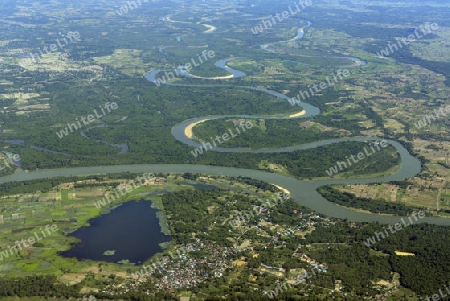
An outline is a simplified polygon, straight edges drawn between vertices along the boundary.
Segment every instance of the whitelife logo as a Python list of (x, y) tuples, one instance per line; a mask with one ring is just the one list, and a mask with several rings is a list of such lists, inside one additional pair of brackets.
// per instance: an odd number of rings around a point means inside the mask
[[(16, 164), (18, 164), (16, 163), (20, 161), (20, 155), (18, 154), (12, 154), (14, 155), (9, 155), (7, 156), (9, 160), (10, 160), (14, 163)], [(6, 166), (0, 166), (0, 171), (6, 169)]]
[[(289, 199), (289, 195), (285, 193), (279, 191), (278, 195), (277, 199), (275, 199), (273, 203), (269, 200), (261, 202), (263, 203), (259, 206), (253, 206), (252, 211), (251, 210), (249, 214), (247, 214), (240, 212), (233, 218), (229, 221), (229, 225), (234, 228), (248, 222), (253, 218), (255, 218), (255, 214), (257, 215), (260, 215), (276, 205), (285, 201)], [(255, 213), (253, 215), (253, 210)]]
[(171, 71), (167, 72), (166, 70), (164, 75), (154, 81), (153, 81), (158, 87), (162, 84), (166, 84), (167, 80), (175, 79), (176, 76), (180, 77), (184, 76), (191, 71), (193, 67), (197, 67), (201, 65), (203, 63), (208, 61), (208, 59), (211, 59), (215, 57), (215, 52), (211, 50), (208, 51), (204, 49), (201, 55), (197, 54), (197, 61), (193, 58), (191, 58), (192, 65), (191, 63), (186, 63), (185, 65), (181, 65), (174, 69), (175, 74)]
[(433, 111), (434, 114), (428, 114), (421, 120), (414, 124), (417, 129), (420, 129), (429, 125), (432, 123), (431, 119), (434, 121), (441, 119), (439, 118), (443, 118), (447, 117), (447, 114), (450, 113), (450, 105), (445, 107), (445, 111), (444, 112), (444, 107), (440, 107), (437, 111), (436, 109), (434, 110)]
[[(128, 13), (128, 12), (138, 8), (138, 7), (142, 6), (142, 4), (140, 0), (136, 0), (138, 1), (127, 1), (127, 3), (119, 8), (119, 10), (116, 10), (116, 13), (121, 16)], [(142, 0), (142, 2), (146, 3), (150, 1), (148, 0)]]
[(45, 54), (47, 54), (58, 51), (58, 46), (60, 50), (61, 50), (69, 44), (69, 43), (81, 41), (79, 32), (68, 32), (66, 36), (59, 34), (62, 35), (61, 41), (59, 37), (56, 40), (56, 44), (52, 44), (48, 46), (44, 46), (43, 49), (45, 53), (39, 48), (38, 49), (39, 53), (32, 53), (31, 52), (30, 57), (32, 57), (25, 62), (27, 64), (31, 64), (32, 62), (36, 62)]
[[(399, 222), (394, 225), (389, 225), (388, 228), (390, 230), (391, 234), (395, 234), (398, 231), (402, 230), (402, 227), (406, 227), (411, 225), (418, 221), (417, 216), (420, 218), (424, 218), (426, 214), (422, 211), (418, 211), (420, 212), (413, 211), (410, 217), (408, 214), (408, 219), (410, 223), (405, 222), (404, 218), (401, 218), (401, 223)], [(368, 247), (377, 243), (378, 238), (378, 242), (385, 238), (391, 236), (385, 227), (383, 227), (385, 233), (381, 232), (375, 232), (375, 235), (363, 242)], [(414, 219), (413, 221), (411, 218), (412, 216)], [(394, 226), (395, 230), (393, 228)]]
[(444, 285), (445, 290), (446, 290), (449, 295), (443, 293), (442, 289), (439, 289), (439, 294), (434, 294), (431, 296), (425, 296), (423, 300), (430, 301), (434, 301), (447, 300), (449, 299), (443, 299), (445, 298), (449, 296), (450, 296), (450, 288), (446, 285)]
[[(347, 162), (341, 161), (337, 161), (335, 166), (334, 166), (325, 171), (328, 175), (329, 176), (334, 176), (332, 175), (339, 173), (338, 166), (341, 172), (343, 169), (342, 165), (346, 169), (352, 165), (350, 158), (352, 159), (353, 163), (357, 163), (362, 160), (381, 150), (380, 145), (383, 149), (384, 148), (388, 146), (388, 143), (384, 140), (383, 140), (379, 142), (381, 143), (376, 143), (373, 145), (370, 145), (371, 153), (369, 153), (366, 147), (363, 148), (364, 152), (360, 152), (356, 155), (351, 155), (349, 159), (348, 156), (345, 157)], [(376, 149), (374, 149), (374, 145), (375, 146)]]
[[(80, 118), (83, 123), (85, 126), (91, 123), (97, 119), (95, 118), (100, 118), (106, 115), (105, 108), (109, 114), (112, 110), (116, 110), (118, 107), (117, 103), (113, 102), (109, 103), (110, 102), (106, 102), (104, 106), (105, 107), (99, 106), (103, 115), (99, 115), (96, 110), (92, 110), (95, 115), (90, 114), (86, 116), (81, 116)], [(60, 139), (68, 135), (70, 130), (70, 134), (71, 133), (83, 127), (77, 117), (76, 119), (76, 123), (67, 123), (67, 127), (66, 127), (58, 132), (56, 132), (57, 135)]]
[[(40, 241), (58, 230), (58, 228), (56, 224), (52, 224), (54, 225), (46, 225), (45, 227), (45, 231), (41, 228), (39, 229), (42, 236), (43, 237), (39, 236), (38, 232), (34, 232), (32, 236), (27, 239), (28, 240), (23, 239), (19, 241), (15, 241), (15, 245), (9, 247), (8, 250), (2, 251), (0, 253), (0, 261), (7, 258), (11, 255), (12, 256), (15, 251), (16, 255), (21, 249), (22, 251), (22, 245), (25, 249), (29, 247), (38, 241)], [(9, 255), (8, 253), (9, 250)]]
[(275, 298), (276, 297), (281, 293), (283, 293), (283, 291), (287, 291), (288, 289), (292, 289), (294, 285), (296, 285), (300, 283), (302, 283), (306, 280), (311, 278), (313, 276), (317, 276), (313, 269), (317, 269), (318, 273), (322, 272), (327, 269), (328, 269), (328, 267), (326, 263), (321, 263), (323, 264), (317, 264), (312, 267), (310, 275), (305, 269), (305, 272), (296, 279), (296, 281), (293, 285), (287, 282), (286, 281), (283, 285), (279, 282), (278, 285), (274, 290), (264, 292), (264, 295), (266, 295), (271, 299)]
[(424, 35), (420, 34), (417, 29), (414, 30), (414, 34), (410, 34), (406, 39), (405, 37), (398, 39), (396, 44), (391, 44), (391, 42), (389, 42), (387, 47), (376, 53), (379, 58), (384, 58), (399, 50), (399, 46), (401, 48), (403, 47), (402, 42), (406, 45), (405, 46), (409, 45), (410, 43), (414, 42), (431, 33), (439, 28), (438, 24), (434, 23), (430, 24), (431, 23), (425, 23), (424, 25), (420, 25), (420, 30)]
[[(191, 153), (194, 157), (198, 157), (198, 155), (203, 154), (203, 150), (204, 148), (205, 152), (209, 150), (210, 149), (217, 147), (216, 140), (219, 144), (223, 144), (226, 140), (227, 141), (231, 138), (237, 137), (241, 132), (238, 127), (235, 127), (237, 134), (233, 134), (233, 133), (232, 129), (227, 129), (230, 134), (229, 136), (228, 133), (224, 133), (222, 136), (218, 136), (218, 134), (214, 139), (210, 137), (211, 141), (214, 145), (214, 147), (212, 145), (210, 142), (205, 143), (203, 141), (202, 146), (198, 147), (193, 151), (191, 151)], [(242, 132), (245, 132), (247, 128), (248, 129), (252, 128), (253, 127), (253, 123), (247, 121), (246, 123), (242, 122), (239, 127), (241, 128)], [(221, 142), (220, 138), (224, 139)]]
[[(168, 256), (163, 256), (151, 264), (147, 265), (143, 265), (143, 266), (140, 270), (135, 273), (132, 273), (131, 276), (136, 280), (144, 276), (148, 276), (152, 274), (155, 270), (161, 269), (164, 265), (166, 263), (170, 260)], [(169, 256), (174, 260), (179, 257), (187, 255), (190, 252), (195, 249), (195, 245), (190, 243), (188, 243), (188, 244), (180, 246), (176, 251), (177, 255), (176, 257), (172, 252), (172, 251), (169, 252)]]
[[(265, 30), (276, 25), (277, 21), (276, 22), (275, 17), (277, 18), (279, 22), (283, 22), (282, 21), (291, 17), (301, 12), (301, 10), (306, 8), (307, 7), (312, 5), (312, 1), (310, 0), (305, 0), (307, 1), (300, 0), (297, 5), (296, 3), (295, 5), (296, 11), (294, 11), (291, 7), (291, 6), (288, 7), (289, 11), (284, 11), (280, 14), (281, 13), (276, 13), (275, 16), (270, 16), (272, 17), (265, 20), (261, 20), (261, 24), (250, 29), (255, 36), (256, 35), (263, 32)], [(302, 8), (300, 9), (299, 4)]]
[(117, 200), (121, 198), (120, 197), (118, 191), (120, 192), (121, 196), (123, 196), (127, 193), (131, 193), (133, 190), (133, 188), (136, 189), (142, 186), (147, 181), (154, 180), (156, 176), (152, 173), (144, 173), (142, 177), (138, 177), (130, 183), (133, 185), (127, 185), (123, 188), (114, 189), (113, 192), (108, 195), (107, 195), (100, 200), (94, 203), (95, 207), (99, 209), (105, 206), (110, 204), (117, 199)]
[[(326, 76), (326, 82), (315, 83), (311, 85), (308, 86), (309, 90), (309, 94), (308, 91), (300, 91), (296, 96), (292, 98), (288, 98), (289, 103), (292, 105), (299, 104), (300, 106), (301, 102), (300, 98), (301, 96), (303, 101), (304, 100), (310, 97), (316, 95), (314, 94), (319, 93), (331, 86), (333, 86), (337, 83), (344, 78), (348, 77), (350, 74), (349, 70), (346, 69), (342, 70), (339, 69), (334, 75), (333, 73), (333, 80), (330, 80), (330, 76)], [(313, 90), (314, 87), (314, 92)]]

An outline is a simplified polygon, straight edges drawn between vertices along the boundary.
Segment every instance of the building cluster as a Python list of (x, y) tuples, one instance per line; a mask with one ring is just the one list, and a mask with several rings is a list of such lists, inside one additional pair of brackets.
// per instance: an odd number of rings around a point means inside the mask
[[(129, 278), (127, 281), (119, 285), (109, 285), (101, 291), (111, 295), (119, 295), (134, 291), (138, 291), (150, 295), (157, 291), (174, 292), (179, 289), (188, 289), (196, 286), (211, 277), (222, 277), (225, 271), (233, 267), (233, 261), (238, 255), (238, 250), (233, 247), (223, 247), (207, 242), (202, 242), (198, 241), (191, 245), (195, 246), (189, 254), (180, 254), (174, 258), (161, 262), (156, 269), (150, 271), (138, 279)], [(154, 288), (147, 289), (150, 282)]]

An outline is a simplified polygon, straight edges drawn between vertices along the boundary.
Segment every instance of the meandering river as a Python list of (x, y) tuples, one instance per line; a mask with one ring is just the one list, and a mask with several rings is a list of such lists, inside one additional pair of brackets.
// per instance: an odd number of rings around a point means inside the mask
[[(130, 172), (135, 173), (153, 172), (174, 173), (195, 173), (225, 175), (235, 177), (241, 176), (248, 177), (278, 185), (285, 188), (291, 192), (291, 196), (302, 205), (329, 216), (357, 222), (378, 222), (384, 224), (393, 224), (399, 222), (402, 217), (384, 216), (359, 212), (343, 207), (338, 206), (326, 200), (316, 191), (318, 187), (329, 184), (358, 184), (381, 183), (392, 181), (401, 181), (415, 176), (421, 169), (420, 162), (415, 158), (397, 141), (387, 140), (389, 144), (396, 148), (401, 158), (401, 167), (395, 174), (369, 179), (346, 179), (336, 180), (332, 179), (316, 181), (301, 181), (293, 177), (256, 170), (214, 166), (177, 164), (152, 164), (130, 165), (118, 165), (41, 170), (30, 172), (20, 172), (0, 178), (0, 183), (50, 178), (55, 177), (95, 174)], [(217, 148), (210, 151), (227, 152), (244, 152), (261, 153), (288, 152), (316, 148), (322, 146), (345, 141), (379, 141), (379, 138), (371, 137), (354, 137), (347, 138), (324, 140), (308, 144), (274, 149), (255, 150), (241, 149)], [(219, 116), (206, 116), (187, 120), (175, 126), (172, 130), (173, 136), (181, 142), (194, 147), (199, 147), (200, 144), (185, 135), (185, 128), (198, 121), (211, 119), (235, 117), (249, 118), (284, 119), (289, 117), (282, 118), (267, 116), (233, 115), (221, 115)], [(299, 103), (302, 108), (306, 110), (306, 114), (295, 118), (303, 118), (320, 114), (319, 109), (307, 103)], [(425, 217), (418, 222), (426, 222), (438, 225), (450, 226), (450, 219), (430, 217)], [(280, 98), (287, 99), (285, 95), (277, 92), (255, 87), (243, 86), (243, 88), (261, 91)], [(217, 66), (237, 75), (244, 76), (242, 72), (225, 66), (229, 59), (220, 61)], [(144, 76), (150, 81), (154, 81), (155, 75), (160, 71), (153, 71)], [(216, 85), (195, 85), (208, 88)], [(183, 86), (185, 85), (166, 83), (175, 86)]]
[[(173, 170), (180, 168), (187, 168), (181, 172), (202, 172), (235, 176), (247, 176), (282, 186), (290, 191), (293, 198), (301, 204), (324, 214), (338, 218), (345, 218), (351, 221), (365, 222), (394, 223), (399, 222), (402, 217), (384, 216), (359, 212), (333, 204), (325, 199), (316, 191), (318, 187), (329, 184), (359, 184), (382, 183), (392, 181), (401, 181), (416, 176), (421, 170), (420, 162), (415, 158), (397, 141), (387, 140), (389, 144), (396, 148), (401, 158), (401, 168), (396, 174), (369, 179), (349, 179), (341, 180), (301, 181), (294, 178), (272, 173), (253, 170), (219, 167), (215, 167), (192, 165), (174, 165), (166, 168)], [(271, 153), (290, 152), (315, 148), (326, 145), (347, 141), (380, 141), (380, 138), (372, 137), (353, 137), (349, 138), (331, 139), (307, 144), (273, 149), (265, 149), (255, 150), (236, 148), (223, 148), (217, 147), (211, 150), (218, 152), (249, 153)], [(186, 135), (186, 128), (198, 122), (216, 119), (227, 118), (280, 119), (292, 119), (288, 117), (281, 117), (246, 115), (216, 115), (199, 117), (183, 121), (172, 129), (172, 135), (182, 143), (195, 147), (201, 147), (201, 144)], [(231, 60), (236, 58), (229, 58), (216, 62), (216, 66), (225, 70), (232, 74), (234, 78), (246, 76), (242, 71), (232, 69), (226, 65)], [(306, 112), (302, 115), (294, 118), (304, 118), (320, 114), (320, 109), (305, 102), (298, 103)], [(266, 89), (247, 86), (238, 86), (242, 88), (257, 90), (288, 101), (287, 95)], [(450, 219), (428, 217), (419, 221), (442, 225), (450, 225)], [(294, 41), (303, 38), (306, 29), (312, 24), (308, 21), (307, 26), (298, 29), (298, 36), (288, 41)], [(355, 57), (346, 57), (356, 64), (347, 67), (363, 66), (367, 63)], [(151, 82), (155, 82), (155, 76), (161, 71), (157, 70), (144, 75)], [(274, 43), (261, 45), (262, 49), (272, 51), (268, 49)], [(195, 87), (213, 87), (216, 85), (195, 85)], [(175, 86), (194, 86), (180, 84), (166, 83)]]
[[(414, 158), (397, 142), (393, 141), (389, 141), (392, 145), (398, 149), (402, 160), (401, 170), (393, 175), (371, 179), (328, 180), (316, 181), (301, 181), (292, 177), (263, 171), (225, 167), (198, 165), (174, 164), (153, 164), (105, 166), (71, 168), (42, 170), (25, 173), (17, 173), (0, 178), (0, 183), (4, 183), (12, 181), (20, 181), (58, 177), (63, 177), (79, 175), (129, 172), (136, 173), (152, 172), (156, 173), (160, 172), (167, 173), (197, 173), (221, 175), (225, 175), (235, 177), (239, 176), (252, 178), (281, 186), (287, 189), (291, 192), (291, 196), (302, 205), (310, 208), (316, 211), (333, 217), (345, 219), (357, 222), (378, 222), (384, 224), (392, 224), (400, 221), (400, 217), (384, 216), (359, 212), (343, 207), (337, 206), (323, 198), (316, 190), (320, 186), (328, 184), (359, 184), (378, 183), (392, 181), (399, 181), (413, 176), (420, 171), (420, 165), (418, 160)], [(450, 226), (450, 219), (429, 217), (418, 220), (421, 222), (426, 222), (438, 225), (443, 225)]]

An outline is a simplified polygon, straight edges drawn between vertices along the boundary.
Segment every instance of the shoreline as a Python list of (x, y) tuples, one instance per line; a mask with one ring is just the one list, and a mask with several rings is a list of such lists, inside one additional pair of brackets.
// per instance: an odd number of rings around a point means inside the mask
[(274, 186), (283, 192), (289, 195), (291, 195), (291, 192), (287, 189), (283, 187), (276, 184), (270, 183), (270, 184)]
[(287, 117), (291, 118), (294, 118), (302, 116), (306, 114), (307, 113), (306, 110), (302, 110), (302, 111), (295, 114), (292, 114)]
[(234, 78), (234, 74), (224, 75), (226, 76), (210, 77), (202, 77), (191, 74), (186, 72), (187, 75), (192, 78), (199, 79), (215, 80), (224, 79), (230, 79)]
[(151, 200), (150, 199), (151, 205), (152, 203), (151, 208), (156, 209), (157, 211), (155, 215), (159, 222), (160, 230), (161, 233), (167, 236), (172, 236), (172, 234), (169, 228), (168, 221), (167, 217), (165, 213), (161, 208), (159, 203), (157, 201)]
[(199, 121), (190, 124), (185, 128), (184, 132), (185, 136), (189, 138), (189, 139), (193, 139), (194, 135), (193, 134), (193, 129), (195, 126), (204, 122), (208, 120), (206, 119)]

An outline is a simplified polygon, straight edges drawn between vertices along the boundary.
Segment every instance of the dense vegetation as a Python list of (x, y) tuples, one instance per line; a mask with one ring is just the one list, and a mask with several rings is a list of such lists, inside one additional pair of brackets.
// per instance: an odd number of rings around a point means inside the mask
[(50, 275), (45, 276), (30, 276), (22, 278), (0, 278), (0, 296), (17, 296), (21, 297), (28, 296), (57, 297), (75, 297), (79, 296), (79, 291), (81, 287), (78, 285), (68, 286), (58, 283), (56, 276)]
[(303, 120), (266, 120), (260, 119), (252, 122), (255, 126), (238, 135), (232, 122), (221, 120), (213, 120), (197, 125), (194, 129), (194, 135), (201, 141), (209, 142), (211, 137), (227, 133), (231, 130), (236, 136), (220, 145), (220, 147), (236, 148), (234, 147), (255, 149), (274, 148), (278, 148), (295, 145), (304, 144), (317, 141), (318, 134), (322, 139), (326, 139), (342, 137), (343, 133), (332, 131), (321, 132), (321, 125), (316, 125), (306, 128), (302, 128), (299, 124)]
[[(154, 66), (165, 66), (169, 69), (197, 57), (198, 49), (187, 47), (191, 45), (209, 45), (209, 49), (215, 51), (215, 59), (232, 56), (249, 57), (249, 48), (264, 42), (274, 42), (280, 39), (269, 35), (252, 36), (251, 32), (224, 32), (221, 36), (195, 34), (204, 26), (195, 24), (185, 24), (176, 35), (156, 15), (165, 13), (164, 9), (157, 6), (151, 8), (153, 14), (146, 15), (147, 7), (132, 12), (152, 19), (152, 24), (138, 24), (133, 26), (131, 36), (113, 28), (126, 28), (129, 20), (115, 17), (107, 22), (97, 22), (82, 25), (79, 17), (69, 17), (79, 24), (70, 30), (78, 30), (83, 42), (67, 45), (69, 58), (83, 66), (78, 70), (54, 72), (44, 68), (24, 69), (5, 60), (4, 80), (11, 84), (10, 90), (23, 88), (27, 92), (42, 95), (27, 101), (31, 105), (49, 104), (51, 110), (34, 111), (26, 114), (17, 114), (21, 110), (9, 99), (2, 100), (8, 109), (2, 113), (3, 145), (21, 156), (21, 168), (30, 170), (47, 168), (135, 163), (193, 163), (256, 168), (260, 160), (284, 160), (280, 154), (248, 156), (238, 161), (234, 160), (236, 155), (212, 152), (195, 159), (190, 154), (192, 148), (175, 141), (169, 129), (180, 122), (189, 118), (211, 115), (247, 114), (252, 115), (287, 115), (298, 112), (301, 108), (261, 92), (236, 86), (256, 86), (262, 84), (269, 89), (282, 91), (292, 84), (292, 94), (306, 87), (292, 80), (294, 73), (307, 71), (322, 79), (334, 69), (318, 65), (306, 66), (299, 64), (292, 64), (294, 57), (283, 63), (286, 69), (292, 69), (289, 73), (278, 76), (276, 81), (252, 77), (235, 80), (230, 86), (230, 81), (213, 81), (219, 87), (203, 86), (206, 82), (193, 79), (181, 79), (181, 83), (199, 85), (194, 88), (190, 87), (156, 86), (142, 78), (142, 73), (152, 70)], [(230, 142), (255, 148), (289, 146), (344, 135), (335, 131), (322, 131), (317, 127), (299, 131), (297, 121), (276, 121), (266, 120), (267, 132), (255, 131), (256, 135), (244, 135)], [(346, 136), (359, 135), (362, 128), (358, 123), (365, 118), (352, 118), (353, 112), (326, 114), (334, 108), (324, 105), (340, 98), (352, 103), (351, 91), (342, 91), (327, 89), (322, 96), (311, 97), (308, 102), (320, 107), (324, 115), (314, 117), (320, 124), (350, 131)], [(57, 37), (49, 33), (47, 26), (41, 26), (34, 31), (31, 38), (27, 30), (19, 27), (2, 32), (3, 40), (12, 39), (10, 47), (21, 47), (32, 51), (53, 42)], [(118, 109), (96, 121), (60, 139), (56, 133), (77, 118), (90, 114), (101, 105), (113, 101), (118, 104)], [(139, 67), (130, 67), (96, 61), (94, 59), (114, 54), (117, 49), (137, 49), (134, 59), (142, 62)], [(251, 59), (268, 65), (275, 59), (286, 60), (285, 55), (252, 50)], [(197, 67), (196, 73), (207, 76), (212, 73), (215, 60), (211, 60)], [(91, 81), (97, 74), (88, 68), (89, 64), (95, 64), (102, 68), (101, 78)], [(222, 128), (210, 127), (205, 137), (222, 134)], [(239, 39), (244, 43), (231, 48), (223, 39)], [(259, 14), (272, 11), (275, 7), (259, 3)], [(154, 47), (154, 40), (164, 41), (165, 55)], [(127, 153), (119, 155), (120, 149), (112, 144), (126, 144), (130, 148)], [(215, 20), (215, 26), (226, 28), (229, 20)], [(291, 21), (295, 24), (305, 24), (304, 20), (295, 17)], [(79, 2), (81, 10), (89, 8), (87, 3)], [(184, 34), (182, 42), (176, 42), (175, 37)], [(193, 17), (180, 13), (176, 19)], [(278, 24), (287, 31), (291, 24)], [(39, 18), (38, 23), (46, 23), (49, 18)], [(153, 38), (141, 39), (151, 32)], [(103, 123), (107, 126), (87, 129)], [(250, 27), (254, 23), (246, 21), (244, 25)], [(91, 140), (80, 135), (82, 130)], [(111, 144), (100, 143), (92, 139), (105, 141)], [(108, 37), (101, 37), (104, 32), (109, 32)], [(242, 60), (247, 67), (249, 58)], [(156, 25), (159, 31), (150, 30)], [(284, 3), (276, 4), (284, 8)], [(18, 138), (25, 142), (17, 143)], [(303, 59), (295, 58), (300, 63)], [(253, 75), (262, 70), (255, 70)], [(94, 13), (102, 14), (102, 10)], [(315, 60), (321, 62), (323, 58)]]
[[(0, 196), (3, 196), (15, 194), (19, 194), (34, 193), (38, 191), (44, 193), (49, 191), (63, 183), (71, 182), (75, 182), (87, 180), (104, 180), (127, 179), (133, 179), (139, 176), (142, 176), (142, 174), (137, 174), (126, 172), (118, 174), (96, 175), (83, 176), (61, 177), (57, 177), (41, 180), (43, 179), (25, 181), (15, 182), (7, 182), (0, 185)], [(76, 183), (75, 186), (78, 187), (93, 187), (99, 185), (95, 183)], [(162, 174), (158, 174), (159, 177)], [(114, 185), (116, 183), (111, 183)]]
[(330, 185), (319, 187), (318, 191), (321, 195), (329, 201), (336, 203), (342, 206), (353, 208), (366, 210), (378, 214), (392, 214), (402, 216), (406, 216), (413, 212), (423, 208), (417, 208), (411, 207), (401, 203), (394, 203), (381, 199), (373, 199), (358, 197), (350, 193), (345, 192), (341, 192)]
[[(374, 254), (362, 243), (376, 233), (384, 230), (380, 225), (372, 224), (361, 224), (350, 227), (346, 222), (340, 222), (329, 228), (319, 228), (306, 238), (308, 243), (331, 243), (321, 251), (312, 252), (323, 261), (328, 262), (331, 271), (336, 273), (336, 278), (342, 278), (350, 288), (358, 287), (363, 290), (368, 289), (358, 285), (368, 280), (367, 273), (374, 275), (384, 276), (388, 280), (391, 276), (385, 273), (388, 271), (399, 272), (401, 284), (422, 295), (429, 295), (437, 292), (448, 281), (449, 267), (445, 262), (445, 253), (450, 250), (449, 236), (447, 228), (425, 224), (411, 225), (379, 242), (372, 248), (378, 252)], [(398, 250), (415, 254), (415, 256), (398, 256), (394, 254)], [(347, 245), (332, 246), (332, 243), (344, 243)], [(348, 268), (350, 263), (353, 268)], [(365, 267), (361, 265), (370, 265)]]

